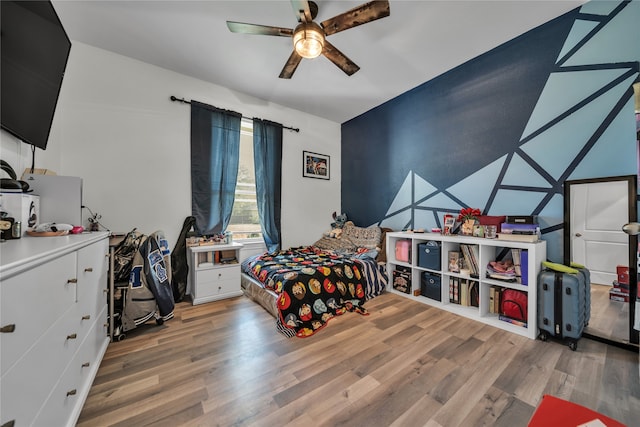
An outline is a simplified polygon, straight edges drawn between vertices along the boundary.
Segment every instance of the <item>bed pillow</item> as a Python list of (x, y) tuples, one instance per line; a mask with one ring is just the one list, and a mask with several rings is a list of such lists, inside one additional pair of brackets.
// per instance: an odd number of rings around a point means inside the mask
[(312, 245), (318, 248), (323, 250), (338, 251), (355, 252), (356, 247), (352, 241), (347, 237), (342, 236), (339, 238), (335, 238), (327, 236), (323, 236), (317, 241)]
[(379, 247), (382, 233), (380, 227), (376, 226), (372, 226), (367, 228), (355, 226), (352, 222), (348, 222), (344, 225), (341, 238), (349, 238), (357, 248), (375, 249)]

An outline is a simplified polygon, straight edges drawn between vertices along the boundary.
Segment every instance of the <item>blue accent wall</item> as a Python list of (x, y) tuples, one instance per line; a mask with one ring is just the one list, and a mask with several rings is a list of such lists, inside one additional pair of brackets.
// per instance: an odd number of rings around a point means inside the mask
[(640, 54), (640, 1), (627, 1), (593, 1), (518, 37), (343, 124), (342, 129), (342, 209), (357, 225), (377, 224), (395, 229), (412, 228), (430, 229), (441, 225), (443, 213), (457, 212), (463, 207), (478, 207), (487, 215), (537, 214), (548, 244), (548, 258), (562, 262), (563, 182), (570, 179), (637, 174), (635, 127), (632, 84), (638, 77)]

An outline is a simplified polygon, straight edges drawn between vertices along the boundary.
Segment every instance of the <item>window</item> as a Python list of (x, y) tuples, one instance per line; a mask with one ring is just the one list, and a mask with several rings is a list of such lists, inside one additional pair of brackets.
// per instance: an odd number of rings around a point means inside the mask
[(247, 119), (242, 119), (241, 128), (239, 161), (238, 174), (235, 192), (235, 198), (230, 223), (226, 230), (233, 233), (234, 240), (241, 239), (258, 238), (262, 238), (261, 230), (257, 207), (256, 194), (255, 173), (253, 151), (253, 128), (252, 121)]

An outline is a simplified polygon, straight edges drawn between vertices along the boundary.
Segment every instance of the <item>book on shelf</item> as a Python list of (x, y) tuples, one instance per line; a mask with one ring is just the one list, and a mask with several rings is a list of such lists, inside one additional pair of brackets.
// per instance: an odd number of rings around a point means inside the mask
[(489, 289), (489, 305), (488, 307), (489, 313), (495, 313), (495, 302), (494, 304), (495, 298), (495, 287), (493, 286), (492, 285)]
[(512, 248), (511, 252), (516, 274), (516, 282), (524, 285), (528, 285), (528, 251), (525, 249), (516, 248)]
[(461, 297), (462, 293), (461, 292), (460, 279), (455, 277), (449, 277), (449, 287), (450, 303), (461, 304)]
[(500, 228), (502, 233), (527, 234), (534, 234), (539, 232), (540, 228), (538, 224), (520, 224), (502, 223)]
[(476, 281), (471, 281), (469, 285), (469, 298), (470, 306), (475, 307), (479, 307), (479, 283)]
[(461, 244), (460, 246), (466, 266), (470, 271), (472, 277), (479, 277), (479, 269), (478, 264), (479, 254), (479, 250), (477, 245)]
[(460, 304), (460, 297), (459, 293), (460, 283), (458, 278), (451, 278), (453, 279), (454, 289), (454, 303)]
[(459, 279), (460, 285), (460, 304), (463, 306), (468, 306), (470, 305), (469, 300), (469, 284), (467, 279), (461, 279), (460, 281)]
[(527, 325), (527, 322), (524, 322), (519, 320), (513, 319), (507, 316), (501, 314), (498, 316), (499, 320), (507, 322), (517, 326), (525, 327), (526, 329)]
[(500, 311), (500, 307), (502, 288), (495, 285), (494, 290), (494, 309), (493, 313), (499, 314), (501, 310)]
[(538, 234), (517, 234), (497, 233), (498, 239), (502, 240), (511, 241), (523, 242), (534, 243), (539, 241), (539, 237)]

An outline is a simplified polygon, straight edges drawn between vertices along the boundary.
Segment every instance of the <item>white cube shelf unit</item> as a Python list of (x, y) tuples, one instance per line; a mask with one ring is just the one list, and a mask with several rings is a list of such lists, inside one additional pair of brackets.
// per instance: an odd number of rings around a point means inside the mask
[[(387, 232), (387, 270), (389, 277), (388, 290), (416, 301), (448, 311), (514, 333), (533, 339), (537, 338), (538, 333), (537, 322), (537, 290), (536, 281), (541, 268), (541, 262), (546, 260), (546, 241), (532, 243), (456, 235), (445, 235), (434, 233)], [(500, 320), (498, 313), (492, 313), (489, 307), (491, 288), (494, 286), (526, 292), (528, 297), (528, 316), (526, 327)], [(526, 250), (528, 254), (528, 265), (527, 285), (506, 281), (487, 278), (487, 263), (496, 260), (496, 255), (513, 248)], [(461, 252), (460, 244), (474, 245), (477, 250), (479, 273), (477, 277), (449, 271), (449, 252)], [(449, 301), (449, 281), (451, 277), (479, 282), (479, 306), (465, 306)], [(421, 267), (418, 262), (418, 244), (434, 241), (440, 243), (440, 268), (432, 269)], [(415, 291), (421, 288), (422, 272), (429, 272), (441, 277), (440, 301), (421, 295), (414, 295)], [(410, 268), (411, 280), (411, 288), (408, 294), (393, 289), (393, 273), (397, 266)], [(396, 259), (395, 247), (398, 240), (408, 240), (410, 244), (410, 258), (407, 262)]]

